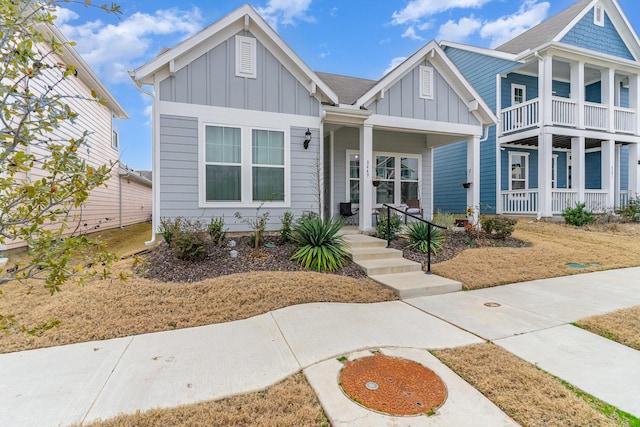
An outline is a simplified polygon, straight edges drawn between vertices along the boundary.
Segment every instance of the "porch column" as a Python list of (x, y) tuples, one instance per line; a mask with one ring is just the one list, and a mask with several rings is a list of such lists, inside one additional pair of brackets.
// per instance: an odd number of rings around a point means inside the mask
[(542, 217), (552, 217), (552, 148), (553, 134), (542, 132), (538, 138), (539, 149), (538, 152), (538, 210)]
[(615, 161), (615, 141), (612, 140), (602, 141), (601, 146), (601, 171), (602, 175), (601, 180), (601, 190), (607, 190), (605, 202), (605, 206), (596, 206), (597, 209), (604, 209), (616, 206), (615, 205), (615, 187), (614, 189), (615, 181), (614, 171), (615, 167), (614, 163)]
[(629, 144), (629, 160), (628, 185), (628, 189), (631, 197), (638, 197), (640, 190), (640, 163), (640, 153), (639, 144)]
[(363, 231), (369, 231), (373, 230), (372, 223), (373, 195), (372, 170), (375, 166), (373, 162), (373, 125), (364, 124), (359, 130), (360, 178), (359, 220), (359, 229)]
[[(572, 178), (571, 189), (577, 192), (577, 203), (585, 203), (585, 137), (575, 137), (571, 139), (571, 180)], [(572, 208), (575, 206), (568, 206)]]
[(621, 178), (620, 174), (621, 168), (620, 169), (621, 163), (621, 151), (622, 145), (615, 145), (614, 154), (614, 207), (617, 208), (620, 206), (620, 201), (621, 187), (620, 182)]
[(576, 122), (577, 128), (584, 129), (584, 109), (585, 95), (584, 72), (585, 66), (584, 62), (570, 63), (571, 82), (570, 85), (570, 98), (576, 102)]
[(472, 183), (467, 190), (467, 207), (473, 207), (473, 218), (472, 222), (475, 226), (478, 221), (480, 206), (480, 136), (475, 136), (467, 139), (467, 182)]
[(538, 78), (539, 80), (539, 96), (540, 104), (539, 108), (540, 114), (541, 127), (552, 125), (552, 120), (553, 116), (552, 111), (552, 93), (553, 71), (553, 60), (552, 56), (545, 56), (540, 59), (538, 64), (539, 70)]
[(607, 130), (610, 132), (614, 132), (615, 124), (615, 113), (614, 109), (615, 101), (615, 72), (611, 69), (606, 69), (601, 71), (601, 104), (608, 106), (607, 113)]
[(629, 108), (634, 109), (634, 134), (638, 135), (640, 132), (640, 83), (638, 75), (629, 75)]

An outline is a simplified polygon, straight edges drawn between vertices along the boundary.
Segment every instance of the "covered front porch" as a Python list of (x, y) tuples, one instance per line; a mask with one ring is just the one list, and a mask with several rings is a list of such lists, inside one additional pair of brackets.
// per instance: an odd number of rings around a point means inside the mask
[(500, 145), (501, 170), (500, 213), (537, 215), (547, 217), (560, 214), (566, 209), (584, 203), (587, 210), (596, 213), (605, 213), (626, 205), (631, 198), (638, 197), (639, 188), (638, 175), (639, 147), (638, 142), (619, 140), (604, 140), (579, 136), (545, 134)]

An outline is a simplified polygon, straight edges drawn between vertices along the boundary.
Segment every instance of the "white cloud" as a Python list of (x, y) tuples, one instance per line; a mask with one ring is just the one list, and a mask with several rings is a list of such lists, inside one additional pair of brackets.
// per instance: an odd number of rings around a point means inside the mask
[(392, 24), (396, 25), (400, 25), (411, 22), (416, 22), (429, 17), (435, 14), (456, 8), (479, 8), (492, 0), (450, 0), (446, 1), (440, 0), (411, 0), (403, 10), (395, 11), (392, 15)]
[(164, 10), (158, 10), (153, 14), (142, 13), (138, 12), (113, 24), (108, 24), (98, 20), (88, 22), (74, 26), (67, 22), (78, 18), (73, 12), (69, 13), (63, 8), (59, 8), (57, 13), (58, 17), (56, 23), (62, 31), (69, 39), (77, 42), (76, 49), (104, 81), (121, 82), (129, 80), (127, 69), (132, 69), (157, 54), (162, 46), (158, 45), (158, 41), (172, 45), (202, 28), (202, 17), (199, 9), (181, 10), (173, 8)]
[(537, 0), (526, 0), (517, 12), (511, 15), (504, 16), (492, 22), (485, 23), (480, 32), (481, 38), (489, 38), (491, 47), (497, 46), (515, 37), (530, 28), (536, 25), (546, 18), (550, 6), (550, 2), (544, 2), (538, 3)]
[(322, 43), (318, 46), (321, 50), (320, 54), (319, 52), (319, 57), (323, 59), (327, 57), (331, 54), (328, 44), (324, 43)]
[(401, 36), (403, 38), (408, 38), (412, 40), (423, 41), (424, 41), (424, 38), (416, 34), (415, 29), (411, 26), (409, 26), (404, 32)]
[(472, 17), (463, 17), (457, 22), (450, 20), (441, 26), (436, 40), (445, 40), (450, 41), (463, 42), (472, 34), (478, 31), (482, 26), (482, 21), (471, 16)]
[(385, 71), (384, 71), (383, 75), (385, 75), (391, 71), (407, 59), (407, 57), (396, 57), (391, 60), (391, 61), (389, 65)]
[(257, 12), (275, 29), (277, 29), (278, 24), (289, 25), (294, 23), (294, 19), (296, 19), (308, 22), (313, 22), (316, 20), (312, 17), (307, 15), (306, 12), (311, 4), (312, 0), (268, 0), (266, 7), (260, 7), (256, 8)]
[(58, 8), (55, 13), (56, 17), (56, 25), (60, 26), (61, 25), (69, 21), (79, 18), (79, 15), (75, 12), (69, 9), (62, 8)]

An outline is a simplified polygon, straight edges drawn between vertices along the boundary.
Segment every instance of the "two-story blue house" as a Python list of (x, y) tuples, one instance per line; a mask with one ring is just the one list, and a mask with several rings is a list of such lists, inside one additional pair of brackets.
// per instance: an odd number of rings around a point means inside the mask
[[(498, 123), (481, 142), (480, 182), (470, 183), (480, 186), (480, 209), (484, 212), (511, 214), (536, 214), (547, 218), (581, 202), (593, 212), (601, 212), (624, 204), (639, 193), (640, 95), (640, 44), (636, 34), (615, 0), (581, 0), (564, 11), (492, 50), (442, 41), (442, 49), (498, 117)], [(463, 212), (467, 206), (467, 191), (459, 183), (471, 181), (466, 168), (466, 148), (465, 143), (438, 148), (434, 154), (434, 207), (444, 211)]]

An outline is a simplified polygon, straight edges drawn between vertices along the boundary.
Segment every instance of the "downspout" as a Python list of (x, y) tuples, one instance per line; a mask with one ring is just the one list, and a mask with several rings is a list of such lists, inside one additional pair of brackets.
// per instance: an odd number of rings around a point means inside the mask
[[(153, 167), (153, 174), (154, 176), (152, 180), (152, 233), (151, 240), (145, 242), (145, 246), (150, 246), (154, 245), (156, 241), (155, 224), (157, 220), (155, 213), (155, 209), (157, 204), (155, 190), (153, 187), (157, 184), (155, 178), (156, 173), (157, 173)], [(138, 91), (151, 97), (153, 102), (152, 107), (154, 110), (156, 107), (156, 103), (155, 94), (142, 88), (139, 82), (135, 78), (135, 73), (129, 69), (128, 73), (132, 80), (135, 86)], [(152, 131), (152, 165), (155, 165), (155, 127), (157, 123), (153, 122)]]
[(122, 194), (122, 175), (119, 174), (119, 228), (123, 229), (122, 210), (123, 199)]

